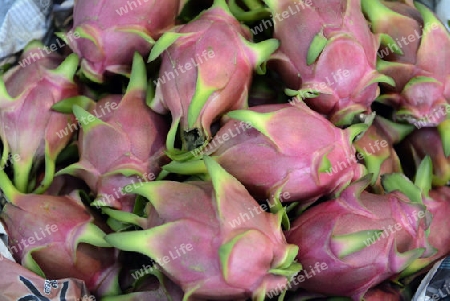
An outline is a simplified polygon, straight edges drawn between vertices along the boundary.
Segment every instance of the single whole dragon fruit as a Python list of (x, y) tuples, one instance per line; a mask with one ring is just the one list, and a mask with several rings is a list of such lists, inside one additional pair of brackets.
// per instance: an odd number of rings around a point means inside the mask
[(16, 190), (4, 172), (0, 170), (0, 186), (8, 201), (1, 211), (0, 218), (6, 227), (9, 238), (9, 247), (15, 259), (26, 268), (47, 279), (77, 278), (84, 281), (88, 289), (93, 293), (103, 295), (118, 293), (118, 275), (120, 266), (117, 262), (117, 251), (103, 239), (108, 228), (92, 216), (82, 202), (79, 193), (75, 192), (68, 196), (56, 196), (32, 194), (22, 194)]
[(71, 134), (59, 136), (60, 131), (64, 131), (74, 119), (73, 115), (67, 115), (51, 110), (52, 106), (64, 99), (78, 96), (78, 88), (72, 79), (79, 63), (76, 54), (69, 55), (64, 61), (62, 56), (54, 52), (43, 51), (43, 45), (38, 42), (32, 42), (26, 48), (21, 57), (21, 61), (24, 66), (17, 66), (7, 71), (0, 80), (0, 137), (4, 145), (2, 158), (1, 167), (12, 165), (14, 172), (14, 184), (20, 192), (27, 192), (34, 189), (36, 183), (32, 173), (45, 161), (45, 177), (35, 190), (38, 194), (44, 192), (52, 182), (55, 171), (55, 160), (58, 155), (71, 139)]
[[(216, 0), (213, 6), (190, 23), (176, 27), (173, 31), (165, 33), (158, 41), (151, 53), (150, 60), (154, 59), (163, 52), (162, 63), (156, 85), (156, 93), (150, 107), (159, 113), (164, 114), (170, 111), (173, 120), (171, 129), (167, 141), (168, 149), (174, 156), (181, 153), (190, 154), (185, 152), (203, 145), (212, 138), (211, 129), (211, 123), (229, 111), (247, 107), (247, 100), (253, 69), (263, 70), (259, 67), (272, 53), (278, 46), (278, 42), (272, 39), (256, 44), (250, 42), (250, 31), (239, 23), (230, 12), (224, 0)], [(174, 143), (178, 127), (181, 132), (182, 150), (175, 149)]]
[[(307, 210), (294, 221), (290, 230), (286, 232), (286, 240), (299, 246), (298, 261), (304, 266), (305, 274), (297, 277), (298, 286), (314, 292), (330, 296), (346, 296), (359, 301), (369, 289), (386, 280), (399, 274), (403, 276), (416, 272), (419, 268), (416, 260), (430, 257), (436, 253), (427, 236), (432, 216), (422, 201), (423, 197), (419, 188), (401, 174), (384, 175), (383, 185), (387, 193), (383, 195), (377, 195), (364, 191), (370, 181), (370, 176), (351, 185), (343, 191), (338, 198), (325, 202)], [(319, 271), (315, 267), (316, 263), (325, 263), (328, 269)], [(393, 190), (402, 189), (405, 193)]]
[[(298, 105), (278, 104), (258, 106), (243, 110), (230, 112), (226, 115), (232, 119), (224, 124), (210, 144), (201, 153), (210, 155), (243, 184), (256, 198), (266, 198), (277, 194), (281, 191), (290, 193), (290, 198), (281, 201), (301, 201), (305, 206), (325, 195), (340, 191), (352, 181), (364, 175), (365, 171), (364, 166), (357, 163), (355, 149), (352, 145), (352, 140), (359, 134), (367, 128), (367, 124), (357, 124), (344, 130), (335, 126), (321, 115), (313, 111), (297, 98)], [(186, 162), (172, 162), (162, 168), (167, 171), (184, 174), (206, 173), (202, 160), (194, 160)], [(320, 133), (320, 135), (310, 135), (313, 133)]]
[(82, 128), (79, 140), (80, 161), (70, 165), (56, 174), (68, 174), (82, 178), (98, 196), (92, 205), (108, 206), (128, 211), (132, 210), (134, 203), (134, 197), (123, 193), (122, 188), (128, 184), (154, 180), (160, 170), (160, 161), (164, 160), (165, 140), (168, 130), (168, 126), (164, 118), (151, 110), (146, 104), (146, 73), (144, 61), (139, 54), (135, 54), (131, 79), (126, 92), (123, 96), (109, 96), (98, 102), (96, 108), (90, 113), (75, 105), (74, 112)]
[(168, 181), (147, 182), (133, 191), (149, 199), (151, 206), (146, 223), (148, 226), (142, 230), (109, 234), (105, 239), (114, 246), (122, 250), (142, 253), (156, 260), (158, 268), (184, 290), (184, 301), (190, 297), (211, 300), (238, 300), (251, 297), (255, 300), (262, 301), (266, 293), (286, 284), (289, 277), (298, 272), (301, 267), (294, 259), (298, 251), (297, 247), (286, 243), (281, 228), (282, 212), (272, 214), (264, 211), (240, 183), (210, 158), (206, 157), (205, 161), (212, 181), (192, 181), (183, 183)]
[(377, 115), (372, 124), (359, 140), (357, 140), (354, 144), (357, 151), (357, 159), (363, 162), (367, 168), (369, 173), (373, 174), (372, 183), (372, 187), (375, 193), (383, 193), (383, 188), (381, 184), (381, 176), (384, 174), (403, 172), (400, 160), (393, 145), (398, 143), (415, 129), (412, 125), (394, 123)]
[(386, 34), (396, 40), (381, 48), (378, 55), (383, 59), (379, 60), (377, 68), (382, 73), (393, 78), (396, 83), (395, 87), (384, 87), (383, 93), (378, 100), (393, 106), (397, 110), (396, 115), (399, 120), (403, 120), (426, 127), (434, 127), (446, 119), (445, 107), (450, 98), (450, 76), (449, 72), (450, 66), (450, 35), (445, 27), (428, 8), (421, 4), (416, 2), (414, 7), (411, 3), (393, 2), (374, 0), (362, 0), (362, 6), (365, 13), (371, 22), (373, 32)]
[(290, 0), (264, 0), (271, 10), (274, 20), (274, 37), (280, 40), (281, 45), (276, 54), (277, 59), (272, 62), (289, 88), (296, 91), (289, 91), (289, 95), (299, 95), (312, 108), (320, 113), (328, 116), (332, 122), (338, 125), (343, 125), (352, 123), (359, 118), (361, 113), (370, 113), (372, 103), (378, 95), (379, 91), (378, 82), (393, 84), (392, 79), (379, 73), (376, 69), (376, 56), (380, 38), (373, 35), (368, 27), (360, 6), (360, 0), (319, 0), (309, 1), (303, 0), (294, 2)]
[(122, 73), (128, 73), (128, 67), (132, 64), (133, 55), (136, 51), (143, 55), (149, 53), (154, 41), (175, 24), (175, 20), (180, 4), (180, 0), (151, 1), (145, 0), (128, 1), (116, 0), (101, 0), (93, 2), (89, 0), (79, 0), (75, 2), (73, 17), (74, 22), (73, 27), (64, 38), (70, 47), (81, 59), (81, 70), (86, 77), (96, 82), (103, 82), (105, 72)]

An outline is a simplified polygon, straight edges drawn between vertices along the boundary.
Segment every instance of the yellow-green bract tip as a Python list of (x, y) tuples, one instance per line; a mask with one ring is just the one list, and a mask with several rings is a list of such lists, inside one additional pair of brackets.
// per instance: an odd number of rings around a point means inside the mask
[(139, 90), (146, 91), (147, 89), (147, 76), (146, 67), (143, 59), (141, 55), (137, 52), (135, 52), (133, 59), (132, 69), (131, 74), (130, 81), (127, 88), (126, 93), (128, 93), (133, 90)]

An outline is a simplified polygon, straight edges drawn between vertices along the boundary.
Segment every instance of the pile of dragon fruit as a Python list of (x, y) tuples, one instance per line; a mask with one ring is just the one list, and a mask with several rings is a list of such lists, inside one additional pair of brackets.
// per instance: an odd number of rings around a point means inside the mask
[[(0, 218), (8, 235), (8, 248), (14, 260), (1, 257), (0, 300), (154, 300), (158, 301), (257, 300), (367, 300), (410, 300), (427, 271), (450, 252), (450, 127), (450, 33), (427, 6), (408, 0), (228, 0), (100, 1), (76, 0), (73, 13), (73, 24), (57, 33), (59, 43), (46, 46), (35, 40), (25, 48), (17, 64), (6, 70), (0, 81), (0, 137), (2, 145), (0, 176), (2, 203)], [(59, 299), (48, 297), (60, 283)]]

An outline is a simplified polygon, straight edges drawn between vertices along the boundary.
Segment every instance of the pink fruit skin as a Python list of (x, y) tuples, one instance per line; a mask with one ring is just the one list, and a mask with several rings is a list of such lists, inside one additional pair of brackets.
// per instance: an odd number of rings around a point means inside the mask
[[(367, 152), (364, 156), (365, 159), (369, 156), (374, 156), (382, 158), (385, 158), (379, 167), (379, 174), (374, 185), (375, 192), (382, 192), (383, 190), (381, 183), (381, 175), (386, 174), (393, 173), (402, 172), (400, 161), (392, 143), (387, 140), (383, 133), (379, 133), (375, 127), (371, 126), (361, 139), (355, 142), (358, 148), (364, 149), (365, 148)], [(374, 153), (371, 149), (374, 149), (374, 141), (385, 141), (387, 146), (380, 149), (375, 149)]]
[(372, 124), (364, 134), (354, 144), (357, 150), (360, 154), (358, 158), (365, 162), (369, 172), (377, 173), (376, 181), (372, 186), (373, 192), (379, 194), (383, 193), (384, 190), (381, 183), (381, 178), (382, 174), (399, 173), (403, 172), (399, 157), (393, 145), (401, 141), (407, 134), (413, 130), (412, 127), (402, 132), (398, 131), (391, 127), (392, 123), (384, 118), (377, 116), (374, 120)]
[[(160, 270), (192, 297), (209, 300), (239, 300), (250, 297), (263, 296), (267, 292), (287, 283), (287, 276), (271, 270), (286, 269), (285, 273), (293, 274), (298, 266), (293, 261), (297, 248), (286, 243), (280, 224), (281, 216), (262, 211), (255, 214), (248, 211), (252, 208), (259, 208), (258, 204), (239, 182), (223, 170), (223, 168), (211, 169), (212, 181), (190, 181), (186, 182), (162, 181), (148, 182), (133, 191), (150, 199), (148, 211), (147, 224), (143, 230), (109, 234), (106, 238), (108, 242), (122, 250), (140, 252), (156, 260)], [(165, 261), (164, 256), (172, 254), (182, 245), (187, 252), (182, 252), (176, 259)], [(211, 165), (218, 166), (212, 159), (207, 159)], [(240, 217), (245, 213), (249, 219)]]
[[(174, 120), (180, 119), (180, 128), (184, 131), (198, 129), (201, 136), (207, 139), (211, 136), (211, 123), (226, 112), (246, 107), (248, 92), (256, 59), (243, 42), (243, 38), (250, 40), (250, 32), (245, 28), (231, 15), (220, 7), (215, 7), (203, 13), (198, 19), (179, 27), (175, 31), (179, 33), (189, 33), (189, 35), (181, 37), (164, 52), (157, 86), (155, 99), (151, 105), (155, 111), (164, 114), (170, 111)], [(205, 93), (207, 89), (213, 89), (212, 95), (203, 95), (201, 101), (206, 101), (199, 113), (188, 117), (192, 99), (201, 93)], [(190, 65), (183, 72), (174, 67)], [(200, 80), (203, 87), (196, 87)], [(165, 82), (160, 81), (165, 78)]]
[(430, 232), (429, 239), (431, 244), (437, 249), (437, 253), (429, 260), (433, 262), (441, 258), (450, 254), (450, 235), (441, 230), (450, 228), (450, 221), (448, 217), (450, 213), (450, 189), (447, 185), (441, 187), (430, 191), (430, 199), (425, 200), (425, 204), (430, 212), (432, 213), (433, 217), (430, 227)]
[[(266, 198), (272, 196), (280, 188), (290, 194), (290, 198), (281, 200), (287, 202), (297, 201), (308, 204), (316, 200), (321, 196), (331, 194), (342, 189), (352, 181), (361, 177), (364, 171), (362, 165), (356, 163), (355, 150), (350, 141), (349, 132), (336, 127), (322, 116), (303, 105), (292, 106), (288, 104), (277, 104), (252, 107), (250, 111), (261, 112), (270, 112), (274, 114), (267, 123), (267, 127), (270, 138), (253, 128), (246, 128), (240, 121), (228, 120), (215, 136), (222, 137), (223, 143), (213, 140), (207, 149), (207, 153), (214, 157), (226, 170), (244, 184), (249, 191), (258, 198)], [(318, 171), (322, 158), (325, 154), (329, 160), (332, 169), (322, 172)], [(320, 135), (311, 135), (311, 133), (320, 133)], [(225, 141), (226, 135), (231, 138)]]
[(436, 251), (432, 256), (419, 260), (419, 269), (418, 273), (425, 273), (439, 260), (450, 254), (450, 235), (441, 229), (448, 229), (450, 226), (450, 222), (448, 218), (450, 211), (450, 188), (447, 186), (441, 186), (430, 191), (429, 196), (422, 201), (430, 212), (432, 216), (431, 222), (429, 228), (429, 234), (427, 238), (430, 243)]
[[(426, 238), (425, 230), (429, 227), (429, 215), (423, 205), (414, 204), (404, 195), (398, 192), (393, 192), (383, 195), (376, 195), (364, 191), (358, 198), (358, 191), (363, 189), (354, 184), (343, 191), (339, 198), (322, 203), (304, 212), (292, 225), (291, 229), (285, 233), (288, 242), (297, 244), (300, 249), (297, 259), (305, 267), (313, 267), (317, 262), (326, 263), (328, 268), (301, 282), (299, 286), (313, 292), (334, 296), (348, 296), (357, 301), (371, 288), (402, 271), (410, 262), (420, 256), (431, 255), (433, 250)], [(367, 235), (368, 239), (372, 238), (375, 242), (367, 241), (364, 248), (339, 259), (338, 255), (341, 248), (345, 247), (346, 242), (335, 240), (335, 236), (344, 235), (367, 230), (382, 230), (384, 236)], [(425, 253), (419, 252), (414, 255), (400, 255), (395, 252), (403, 253), (421, 247), (425, 248)], [(395, 227), (393, 232), (389, 227)]]
[(410, 162), (410, 167), (418, 167), (425, 156), (430, 156), (433, 164), (433, 184), (437, 186), (442, 186), (447, 184), (450, 180), (450, 158), (445, 156), (442, 140), (438, 131), (436, 128), (422, 128), (415, 131), (406, 138), (401, 144), (401, 148), (400, 152), (401, 156)]
[[(312, 108), (322, 114), (326, 114), (334, 122), (339, 122), (342, 114), (352, 111), (370, 112), (371, 103), (378, 97), (378, 85), (374, 80), (380, 75), (376, 70), (376, 57), (378, 45), (377, 38), (371, 33), (360, 7), (360, 0), (327, 0), (299, 1), (295, 2), (287, 0), (279, 1), (268, 1), (274, 14), (282, 15), (288, 12), (289, 17), (275, 23), (274, 37), (280, 40), (281, 45), (277, 52), (278, 58), (273, 64), (288, 87), (295, 90), (302, 89), (309, 91), (318, 90), (324, 93), (314, 98), (305, 98), (304, 101)], [(307, 60), (308, 52), (315, 36), (321, 32), (328, 42), (321, 54), (312, 64), (308, 65)]]
[(45, 195), (24, 194), (19, 196), (15, 201), (15, 205), (8, 203), (4, 207), (1, 217), (6, 226), (9, 236), (9, 244), (15, 259), (23, 265), (31, 263), (27, 257), (31, 255), (44, 274), (47, 279), (77, 278), (84, 281), (89, 290), (95, 293), (101, 293), (109, 277), (118, 273), (119, 268), (116, 262), (117, 254), (113, 248), (101, 248), (85, 243), (81, 243), (76, 247), (78, 238), (89, 222), (94, 222), (106, 230), (107, 226), (103, 225), (90, 214), (80, 200), (70, 196), (60, 197)]
[[(184, 228), (174, 227), (179, 229), (177, 238), (171, 235), (179, 244), (172, 243), (159, 246), (166, 251), (161, 254), (169, 254), (172, 245), (176, 246), (187, 241), (193, 242), (192, 248), (196, 252), (190, 252), (184, 255), (187, 264), (190, 260), (207, 271), (203, 272), (197, 271), (177, 260), (164, 266), (170, 277), (186, 291), (198, 283), (203, 283), (195, 295), (200, 298), (217, 298), (221, 296), (238, 299), (249, 296), (249, 292), (266, 283), (271, 287), (286, 283), (286, 278), (268, 274), (272, 260), (280, 260), (279, 256), (285, 251), (285, 242), (281, 232), (274, 231), (274, 227), (277, 222), (275, 216), (268, 213), (262, 213), (255, 218), (247, 222), (243, 227), (233, 228), (227, 223), (233, 220), (230, 217), (238, 218), (240, 210), (256, 205), (256, 202), (241, 192), (242, 188), (236, 189), (230, 186), (226, 189), (228, 197), (234, 195), (236, 202), (238, 199), (242, 203), (232, 211), (226, 213), (228, 218), (222, 221), (211, 220), (210, 216), (216, 216), (214, 203), (211, 199), (211, 195), (214, 195), (211, 184), (199, 182), (176, 183), (172, 182), (158, 192), (172, 200), (166, 204), (159, 204), (156, 210), (165, 223), (181, 224), (181, 220), (186, 222)], [(212, 264), (218, 253), (220, 245), (245, 229), (255, 231), (254, 241), (249, 239), (248, 244), (260, 243), (265, 245), (264, 250), (260, 249), (257, 256), (252, 255), (252, 260), (241, 253), (239, 257), (233, 256), (228, 277), (224, 280), (222, 270), (219, 264)], [(172, 204), (181, 194), (186, 205), (190, 203), (189, 209), (181, 212)], [(243, 264), (245, 261), (254, 263), (253, 267), (246, 265), (246, 270), (252, 273), (243, 278), (241, 266), (236, 260)], [(199, 221), (207, 221), (206, 225)], [(204, 279), (206, 274), (209, 279)], [(149, 220), (149, 224), (155, 222)], [(165, 240), (170, 238), (165, 236)], [(242, 246), (244, 251), (246, 247)]]
[[(97, 198), (104, 202), (109, 206), (129, 212), (133, 209), (135, 195), (123, 194), (121, 189), (129, 184), (135, 183), (137, 185), (143, 181), (149, 181), (154, 180), (160, 171), (160, 166), (165, 159), (165, 140), (168, 130), (168, 125), (165, 119), (146, 106), (143, 91), (131, 91), (124, 95), (111, 95), (101, 99), (91, 113), (106, 123), (97, 126), (86, 132), (82, 130), (79, 137), (79, 144), (80, 160), (77, 168), (71, 173), (83, 179), (93, 191), (97, 193)], [(136, 176), (126, 176), (120, 173), (113, 173), (122, 169), (130, 169), (142, 174), (144, 178)]]
[[(44, 160), (46, 143), (48, 147), (48, 154), (55, 159), (57, 155), (70, 141), (72, 135), (67, 135), (60, 137), (56, 135), (74, 120), (74, 116), (60, 113), (52, 110), (52, 106), (63, 99), (78, 96), (78, 87), (72, 80), (60, 74), (51, 73), (63, 62), (63, 57), (56, 53), (47, 53), (37, 47), (31, 47), (22, 54), (21, 59), (27, 58), (32, 61), (37, 55), (39, 59), (24, 67), (17, 66), (7, 72), (4, 76), (5, 85), (10, 97), (17, 98), (13, 101), (7, 101), (0, 96), (0, 136), (2, 140), (8, 147), (14, 158), (19, 158), (13, 162), (8, 162), (9, 166), (13, 163), (18, 166), (35, 164), (39, 164)], [(30, 165), (22, 169), (24, 173)]]
[[(403, 55), (393, 53), (394, 46), (381, 48), (379, 52), (382, 59), (394, 64), (380, 64), (379, 71), (393, 78), (396, 83), (395, 87), (383, 86), (383, 101), (395, 107), (395, 109), (405, 111), (406, 116), (411, 123), (419, 122), (421, 126), (433, 127), (445, 120), (446, 114), (440, 111), (450, 98), (450, 77), (448, 73), (450, 66), (450, 60), (446, 59), (450, 56), (450, 36), (444, 26), (437, 20), (424, 22), (423, 16), (413, 5), (397, 2), (380, 1), (381, 3), (398, 14), (383, 14), (383, 17), (372, 21), (374, 25), (373, 29), (375, 33), (386, 33), (399, 42)], [(420, 77), (429, 77), (435, 82), (421, 82), (407, 85), (411, 80)]]
[[(153, 45), (139, 35), (145, 35), (156, 40), (167, 30), (174, 26), (177, 12), (180, 4), (180, 0), (168, 0), (162, 1), (152, 0), (148, 1), (142, 0), (129, 1), (115, 0), (101, 0), (93, 2), (89, 0), (77, 0), (74, 7), (74, 22), (73, 29), (68, 33), (66, 38), (69, 45), (82, 59), (82, 70), (95, 81), (103, 81), (105, 72), (127, 72), (132, 61), (134, 52), (138, 51), (141, 55), (147, 55)], [(81, 29), (92, 37), (95, 42), (77, 35), (75, 31)]]

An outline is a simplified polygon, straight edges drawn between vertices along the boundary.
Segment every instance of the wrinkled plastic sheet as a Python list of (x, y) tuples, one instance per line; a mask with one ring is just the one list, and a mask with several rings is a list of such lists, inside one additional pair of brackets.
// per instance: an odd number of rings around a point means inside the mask
[(95, 297), (90, 295), (83, 281), (75, 279), (47, 280), (37, 275), (15, 262), (7, 259), (0, 260), (0, 269), (2, 272), (0, 276), (0, 301), (61, 301), (94, 301)]
[(18, 55), (31, 40), (40, 40), (47, 46), (55, 42), (55, 37), (53, 34), (55, 30), (54, 25), (61, 29), (67, 29), (72, 19), (72, 9), (74, 4), (74, 0), (0, 0), (0, 75), (3, 74), (9, 64), (16, 64)]
[(428, 273), (422, 281), (412, 301), (450, 301), (450, 257), (446, 257), (446, 258), (436, 263), (433, 267)]
[(0, 8), (0, 59), (7, 57), (22, 50), (29, 42), (35, 39), (42, 40), (47, 33), (51, 22), (50, 13), (52, 5), (52, 0), (2, 0)]
[(450, 18), (450, 0), (443, 0), (439, 2), (436, 7), (437, 16), (443, 21), (447, 28), (448, 29), (450, 30), (450, 26), (449, 22)]
[(14, 260), (11, 253), (9, 252), (8, 245), (8, 236), (4, 227), (2, 223), (0, 221), (0, 260), (4, 260), (8, 259), (14, 261)]

